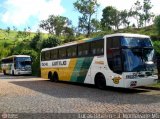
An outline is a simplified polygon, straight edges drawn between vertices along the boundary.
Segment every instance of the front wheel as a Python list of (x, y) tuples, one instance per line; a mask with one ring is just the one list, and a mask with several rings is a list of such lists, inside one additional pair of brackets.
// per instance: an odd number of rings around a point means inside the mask
[(15, 75), (13, 69), (12, 72), (12, 76), (14, 76)]
[(6, 75), (6, 70), (3, 70), (3, 74)]
[(54, 81), (52, 76), (52, 72), (49, 72), (48, 74), (48, 78), (52, 83)]
[(106, 81), (104, 76), (101, 74), (99, 76), (98, 74), (95, 78), (95, 84), (97, 88), (101, 89), (105, 89), (106, 85)]

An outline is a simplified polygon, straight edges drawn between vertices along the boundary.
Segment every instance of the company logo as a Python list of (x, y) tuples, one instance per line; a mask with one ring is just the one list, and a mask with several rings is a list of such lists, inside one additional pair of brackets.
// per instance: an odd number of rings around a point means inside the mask
[(115, 77), (112, 79), (115, 84), (119, 84), (119, 82), (121, 79), (121, 77)]

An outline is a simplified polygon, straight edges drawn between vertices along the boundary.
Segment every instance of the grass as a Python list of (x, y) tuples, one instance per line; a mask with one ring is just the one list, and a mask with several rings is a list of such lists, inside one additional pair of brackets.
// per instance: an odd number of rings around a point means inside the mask
[(157, 84), (153, 84), (152, 87), (160, 88), (160, 80)]

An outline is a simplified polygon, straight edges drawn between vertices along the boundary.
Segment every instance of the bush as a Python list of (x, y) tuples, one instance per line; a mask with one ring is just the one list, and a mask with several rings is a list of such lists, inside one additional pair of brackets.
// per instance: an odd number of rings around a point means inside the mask
[(61, 44), (61, 40), (60, 40), (57, 38), (53, 36), (48, 37), (45, 41), (44, 39), (42, 43), (42, 48), (49, 48), (54, 47)]
[(156, 17), (154, 21), (154, 22), (158, 35), (160, 35), (160, 15)]

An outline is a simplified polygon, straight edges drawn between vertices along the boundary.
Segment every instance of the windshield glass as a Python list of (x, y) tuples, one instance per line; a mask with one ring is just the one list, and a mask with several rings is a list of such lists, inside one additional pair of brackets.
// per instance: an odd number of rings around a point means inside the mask
[(121, 40), (121, 44), (122, 46), (131, 47), (152, 47), (152, 46), (151, 42), (149, 38), (143, 38), (129, 37), (123, 37)]
[(154, 50), (152, 49), (123, 49), (122, 52), (123, 52), (124, 64), (124, 71), (153, 71), (155, 67), (153, 60), (154, 62)]
[(29, 66), (31, 66), (31, 58), (29, 57), (17, 57), (16, 60), (16, 68), (23, 68)]

